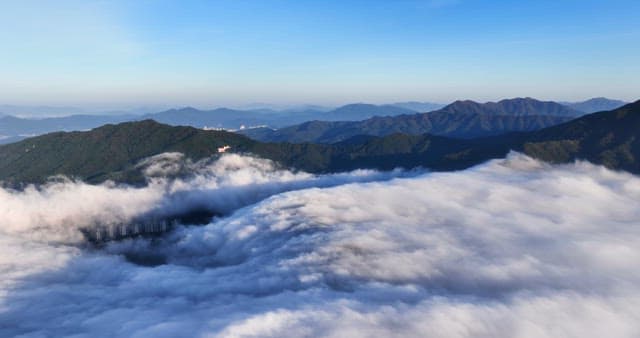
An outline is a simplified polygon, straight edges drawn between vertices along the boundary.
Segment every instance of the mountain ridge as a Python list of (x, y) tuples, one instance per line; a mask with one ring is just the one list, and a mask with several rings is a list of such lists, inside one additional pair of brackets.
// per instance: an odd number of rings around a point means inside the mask
[(470, 100), (457, 100), (437, 111), (452, 113), (482, 113), (494, 115), (523, 116), (538, 115), (561, 116), (574, 117), (583, 115), (583, 113), (561, 104), (551, 101), (543, 101), (528, 97), (520, 98), (505, 99), (495, 102), (491, 101), (483, 103)]
[[(230, 130), (263, 126), (267, 126), (271, 128), (282, 128), (315, 120), (332, 121), (359, 121), (371, 118), (376, 116), (380, 117), (417, 114), (419, 110), (413, 110), (402, 107), (402, 103), (395, 104), (377, 105), (354, 103), (331, 109), (313, 109), (313, 105), (303, 109), (289, 109), (280, 111), (269, 108), (237, 109), (223, 107), (209, 110), (202, 110), (192, 107), (176, 108), (142, 115), (124, 114), (115, 115), (111, 114), (77, 114), (65, 116), (30, 118), (18, 117), (0, 113), (0, 143), (6, 143), (33, 135), (37, 135), (57, 131), (66, 131), (87, 130), (105, 124), (139, 120), (151, 118), (163, 123), (174, 125), (188, 125), (200, 128), (226, 129)], [(456, 102), (447, 106), (448, 110), (468, 113), (474, 111), (473, 105), (468, 105), (463, 108), (454, 109)], [(547, 126), (554, 122), (538, 122), (538, 128)], [(415, 132), (408, 130), (396, 129), (388, 132)], [(529, 122), (511, 122), (528, 126)], [(457, 101), (457, 104), (468, 103), (472, 101)], [(522, 127), (514, 129), (530, 130), (531, 128)], [(269, 134), (268, 130), (258, 131), (263, 134)], [(487, 113), (486, 110), (481, 109), (476, 112)], [(408, 102), (408, 104), (422, 104), (419, 102)], [(425, 129), (421, 131), (427, 132), (432, 130)], [(496, 103), (505, 102), (510, 100), (503, 100)], [(467, 137), (480, 136), (476, 134)], [(506, 132), (512, 130), (507, 127)]]
[(511, 99), (481, 104), (470, 100), (456, 101), (439, 110), (426, 113), (395, 115), (391, 117), (374, 117), (361, 121), (350, 122), (318, 121), (311, 121), (277, 130), (253, 129), (239, 132), (260, 141), (275, 142), (294, 142), (335, 143), (360, 134), (380, 136), (396, 133), (404, 133), (417, 135), (427, 133), (443, 136), (462, 138), (471, 138), (496, 135), (511, 132), (535, 130), (564, 122), (583, 114), (579, 112), (553, 102), (538, 101), (530, 98)]
[(604, 97), (596, 97), (584, 101), (578, 102), (570, 102), (562, 103), (569, 107), (576, 110), (582, 111), (585, 113), (592, 113), (602, 111), (606, 111), (616, 109), (627, 104), (628, 103), (620, 100), (609, 99)]
[(358, 120), (376, 115), (390, 115), (415, 112), (413, 111), (390, 105), (379, 106), (366, 104), (350, 104), (327, 111), (310, 109), (278, 111), (267, 109), (242, 110), (222, 107), (209, 110), (202, 110), (189, 106), (140, 115), (127, 114), (123, 115), (103, 115), (79, 114), (57, 117), (26, 118), (0, 114), (0, 143), (29, 135), (38, 135), (58, 131), (76, 131), (92, 129), (105, 124), (149, 119), (153, 119), (159, 122), (176, 126), (192, 126), (198, 128), (224, 129), (231, 130), (247, 127), (269, 125), (273, 127), (281, 127), (313, 120), (321, 117), (331, 120)]

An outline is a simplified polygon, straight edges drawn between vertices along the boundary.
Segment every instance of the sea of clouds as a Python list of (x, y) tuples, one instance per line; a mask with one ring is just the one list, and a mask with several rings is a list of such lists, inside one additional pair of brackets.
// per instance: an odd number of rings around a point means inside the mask
[[(464, 171), (444, 173), (358, 171), (346, 174), (318, 176), (281, 170), (268, 161), (232, 155), (208, 164), (185, 164), (179, 155), (169, 153), (144, 164), (151, 183), (142, 189), (108, 184), (94, 186), (68, 181), (22, 191), (0, 190), (0, 336), (147, 337), (554, 337), (640, 337), (640, 178), (583, 162), (553, 167), (516, 153)], [(184, 226), (157, 238), (132, 238), (97, 247), (85, 243), (79, 229), (93, 222), (125, 221), (143, 213), (163, 213), (169, 209), (186, 210), (196, 203), (223, 214), (206, 226)], [(165, 180), (162, 176), (186, 166), (197, 168), (194, 177)], [(142, 264), (135, 257), (154, 257), (157, 264)]]

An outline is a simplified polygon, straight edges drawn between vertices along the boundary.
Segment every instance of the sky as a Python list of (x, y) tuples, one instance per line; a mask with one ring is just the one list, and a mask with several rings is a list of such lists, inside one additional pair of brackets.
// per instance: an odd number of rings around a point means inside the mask
[(337, 105), (352, 102), (382, 103), (413, 100), (446, 103), (458, 99), (485, 101), (526, 96), (542, 99), (575, 101), (597, 96), (636, 101), (640, 92), (640, 22), (637, 18), (640, 2), (636, 0), (547, 0), (525, 1), (436, 0), (266, 1), (253, 0), (223, 1), (74, 1), (0, 1), (0, 104), (77, 106), (100, 109), (143, 106), (186, 106), (207, 107), (256, 103)]

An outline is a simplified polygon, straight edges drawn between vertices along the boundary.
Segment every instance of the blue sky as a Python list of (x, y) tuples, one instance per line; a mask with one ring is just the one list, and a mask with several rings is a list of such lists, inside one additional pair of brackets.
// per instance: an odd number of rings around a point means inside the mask
[(557, 100), (578, 100), (595, 96), (605, 96), (629, 100), (640, 99), (640, 0), (581, 1), (575, 0), (501, 1), (461, 0), (311, 1), (307, 0), (203, 1), (0, 1), (0, 103), (62, 105), (111, 108), (145, 105), (190, 105), (202, 107), (245, 104), (255, 102), (337, 104), (363, 101), (376, 103), (411, 100), (447, 102), (457, 99), (494, 100), (507, 97), (526, 96)]

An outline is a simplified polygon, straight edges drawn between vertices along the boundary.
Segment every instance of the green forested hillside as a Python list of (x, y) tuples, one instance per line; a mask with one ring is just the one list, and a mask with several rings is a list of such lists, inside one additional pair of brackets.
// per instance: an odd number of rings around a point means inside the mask
[(570, 122), (538, 131), (527, 135), (527, 139), (522, 148), (527, 154), (550, 162), (565, 162), (578, 158), (587, 160), (594, 163), (602, 164), (610, 168), (620, 169), (636, 173), (640, 172), (640, 100), (612, 111), (601, 112), (588, 115)]
[(59, 132), (43, 135), (0, 147), (0, 179), (15, 181), (40, 181), (47, 176), (62, 174), (77, 177), (90, 181), (101, 181), (112, 176), (114, 172), (121, 171), (124, 167), (151, 155), (169, 151), (184, 152), (188, 157), (199, 158), (209, 156), (217, 152), (217, 147), (228, 144), (240, 149), (245, 149), (254, 142), (240, 135), (221, 131), (206, 131), (188, 127), (172, 127), (149, 120), (138, 122), (131, 122), (114, 125), (108, 125), (85, 132)]

